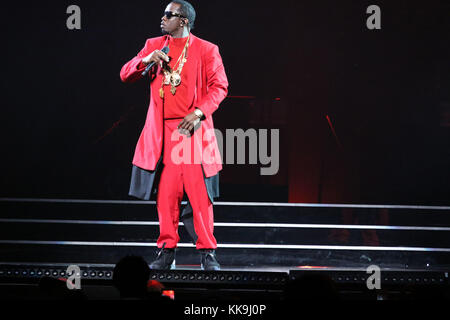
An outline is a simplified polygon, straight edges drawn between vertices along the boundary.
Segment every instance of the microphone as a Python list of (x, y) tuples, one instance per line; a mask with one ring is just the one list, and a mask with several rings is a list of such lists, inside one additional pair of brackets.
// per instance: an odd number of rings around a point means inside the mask
[[(154, 61), (147, 65), (147, 66), (144, 72), (142, 72), (142, 76), (146, 76), (149, 71), (151, 70), (156, 63), (156, 61), (155, 63)], [(166, 46), (160, 50), (165, 53), (167, 55), (169, 52), (169, 48), (170, 47)]]

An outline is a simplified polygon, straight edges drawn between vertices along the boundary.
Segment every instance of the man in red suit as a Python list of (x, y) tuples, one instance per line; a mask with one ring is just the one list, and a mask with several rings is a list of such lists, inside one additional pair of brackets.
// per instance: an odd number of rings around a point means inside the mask
[[(137, 144), (133, 161), (133, 167), (129, 194), (138, 198), (148, 200), (155, 191), (157, 184), (157, 206), (160, 228), (160, 235), (156, 244), (160, 250), (156, 259), (150, 266), (153, 269), (168, 269), (173, 267), (175, 259), (175, 249), (179, 240), (178, 229), (181, 202), (185, 191), (189, 200), (188, 209), (192, 209), (196, 237), (196, 247), (200, 252), (201, 267), (205, 270), (219, 270), (220, 266), (216, 258), (215, 251), (218, 245), (214, 236), (213, 199), (218, 196), (218, 174), (222, 167), (221, 157), (215, 135), (212, 115), (226, 95), (228, 83), (221, 57), (217, 46), (195, 36), (190, 32), (194, 25), (196, 15), (193, 6), (186, 1), (176, 0), (168, 5), (161, 20), (161, 26), (164, 36), (148, 39), (143, 49), (132, 59), (123, 66), (120, 75), (123, 82), (133, 82), (142, 78), (142, 73), (150, 63), (156, 63), (151, 72), (150, 102), (145, 125)], [(169, 53), (165, 54), (161, 49), (169, 46)], [(180, 148), (183, 154), (180, 162)]]

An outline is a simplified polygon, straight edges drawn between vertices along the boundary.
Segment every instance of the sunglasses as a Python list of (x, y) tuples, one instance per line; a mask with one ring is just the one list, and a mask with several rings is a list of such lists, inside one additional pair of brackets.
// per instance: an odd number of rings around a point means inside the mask
[(164, 15), (168, 20), (175, 16), (176, 17), (182, 18), (186, 18), (186, 17), (178, 13), (174, 13), (170, 11), (166, 11), (165, 13), (164, 11)]

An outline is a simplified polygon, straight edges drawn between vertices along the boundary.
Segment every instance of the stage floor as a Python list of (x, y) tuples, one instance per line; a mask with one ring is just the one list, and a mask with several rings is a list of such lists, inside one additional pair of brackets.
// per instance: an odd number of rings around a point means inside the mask
[[(215, 234), (219, 244), (217, 256), (223, 270), (213, 272), (200, 270), (198, 252), (181, 222), (179, 230), (181, 239), (176, 254), (177, 267), (173, 270), (151, 272), (151, 278), (178, 292), (178, 296), (187, 299), (191, 296), (207, 298), (212, 294), (216, 299), (235, 298), (231, 292), (236, 289), (243, 298), (279, 299), (287, 283), (304, 275), (315, 273), (324, 274), (331, 278), (346, 296), (376, 298), (377, 294), (368, 291), (366, 281), (371, 274), (368, 268), (374, 266), (380, 270), (382, 287), (399, 291), (412, 286), (447, 285), (450, 265), (450, 207), (332, 204), (238, 203), (216, 202), (215, 207)], [(76, 265), (81, 269), (83, 285), (87, 288), (98, 288), (94, 297), (101, 297), (103, 291), (114, 292), (112, 281), (114, 265), (127, 255), (141, 256), (148, 264), (156, 258), (156, 242), (159, 233), (155, 202), (130, 201), (51, 199), (0, 199), (0, 285), (5, 295), (26, 288), (34, 292), (41, 277), (65, 278), (68, 265)]]

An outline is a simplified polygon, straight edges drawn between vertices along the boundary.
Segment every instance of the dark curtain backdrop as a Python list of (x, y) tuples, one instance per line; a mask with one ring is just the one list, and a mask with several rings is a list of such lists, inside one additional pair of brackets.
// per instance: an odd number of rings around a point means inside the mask
[[(193, 1), (198, 13), (194, 34), (219, 45), (230, 83), (229, 96), (213, 117), (218, 128), (255, 128), (280, 129), (280, 170), (276, 176), (259, 176), (261, 165), (225, 165), (221, 178), (222, 200), (275, 201), (340, 203), (450, 204), (449, 187), (450, 37), (449, 1), (278, 1), (270, 3), (258, 1)], [(131, 85), (120, 83), (119, 69), (142, 48), (147, 38), (160, 35), (159, 21), (167, 2), (157, 1), (36, 1), (29, 3), (1, 2), (2, 73), (1, 80), (1, 197), (31, 197), (128, 199), (127, 192), (134, 148), (145, 120), (149, 99), (148, 83), (144, 81)], [(371, 31), (366, 28), (366, 8), (372, 4), (380, 5), (382, 12), (382, 30)], [(66, 28), (66, 9), (71, 3), (81, 7), (82, 30), (71, 31)]]

